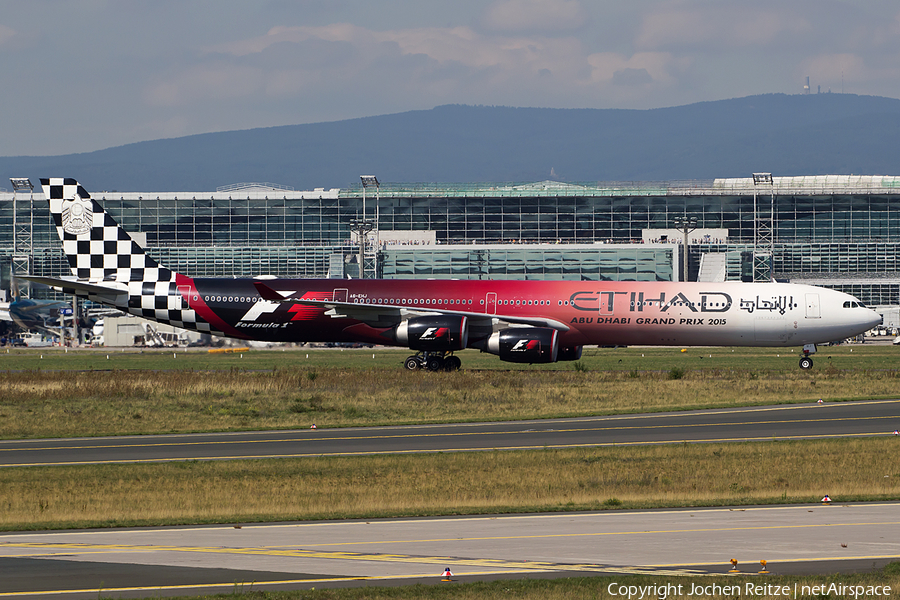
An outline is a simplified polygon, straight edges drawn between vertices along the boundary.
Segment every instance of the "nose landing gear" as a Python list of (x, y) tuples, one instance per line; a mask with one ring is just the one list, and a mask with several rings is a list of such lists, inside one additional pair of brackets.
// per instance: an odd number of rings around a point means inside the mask
[(801, 369), (806, 370), (813, 368), (813, 361), (810, 355), (816, 353), (816, 348), (815, 344), (805, 344), (802, 351), (803, 353), (799, 361), (799, 365)]

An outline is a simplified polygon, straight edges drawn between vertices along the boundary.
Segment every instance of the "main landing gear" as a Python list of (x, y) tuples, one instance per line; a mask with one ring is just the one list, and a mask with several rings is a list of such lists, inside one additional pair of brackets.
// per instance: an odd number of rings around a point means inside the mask
[(816, 348), (815, 344), (805, 344), (802, 351), (803, 353), (799, 361), (799, 365), (801, 369), (806, 370), (811, 369), (813, 365), (813, 361), (810, 355), (816, 352)]
[(409, 370), (413, 371), (423, 369), (434, 372), (439, 371), (458, 371), (461, 367), (461, 360), (457, 357), (447, 352), (434, 352), (420, 351), (415, 355), (409, 356), (403, 365)]

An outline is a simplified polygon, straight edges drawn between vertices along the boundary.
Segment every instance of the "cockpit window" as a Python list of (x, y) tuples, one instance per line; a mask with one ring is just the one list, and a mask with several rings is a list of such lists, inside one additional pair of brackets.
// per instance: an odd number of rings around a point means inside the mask
[(863, 303), (856, 301), (845, 301), (843, 304), (843, 308), (865, 308), (865, 305)]

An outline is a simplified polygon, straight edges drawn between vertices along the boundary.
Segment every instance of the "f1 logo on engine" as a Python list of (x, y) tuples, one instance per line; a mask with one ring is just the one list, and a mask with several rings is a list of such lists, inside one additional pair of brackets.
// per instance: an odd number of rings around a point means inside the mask
[(419, 339), (427, 341), (428, 340), (436, 340), (447, 336), (450, 328), (444, 327), (430, 327), (425, 330)]
[(540, 346), (540, 342), (537, 340), (521, 339), (509, 350), (513, 352), (518, 351), (525, 351), (532, 350)]

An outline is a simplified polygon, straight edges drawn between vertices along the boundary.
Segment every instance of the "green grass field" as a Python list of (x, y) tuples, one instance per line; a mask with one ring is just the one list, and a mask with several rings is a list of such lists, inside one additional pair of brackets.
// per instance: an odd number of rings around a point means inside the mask
[(897, 462), (900, 438), (890, 437), (782, 442), (675, 445), (434, 454), (160, 463), (154, 464), (61, 466), (0, 469), (0, 528), (11, 530), (206, 523), (358, 518), (461, 514), (508, 513), (664, 507), (800, 503), (815, 502), (827, 492), (836, 502), (897, 499), (900, 495), (900, 466)]
[(817, 366), (811, 371), (799, 371), (794, 355), (767, 349), (596, 349), (588, 350), (581, 362), (546, 365), (511, 365), (477, 352), (463, 353), (467, 367), (456, 373), (409, 372), (400, 367), (406, 351), (378, 349), (338, 350), (248, 351), (241, 354), (210, 354), (203, 352), (12, 351), (0, 355), (0, 436), (7, 438), (80, 436), (277, 428), (320, 427), (541, 418), (783, 403), (895, 397), (900, 386), (896, 357), (899, 350), (891, 346), (831, 347), (817, 355)]
[[(378, 347), (355, 349), (298, 348), (294, 349), (251, 350), (230, 354), (213, 354), (201, 349), (146, 350), (105, 348), (68, 350), (57, 348), (31, 349), (0, 349), (0, 371), (33, 370), (227, 370), (233, 368), (252, 370), (269, 370), (281, 368), (321, 368), (326, 367), (400, 369), (404, 358), (413, 353), (408, 350)], [(585, 347), (579, 368), (594, 371), (652, 371), (667, 372), (674, 368), (693, 370), (742, 369), (788, 372), (797, 371), (798, 348), (684, 348), (653, 347), (607, 348)], [(833, 368), (845, 370), (897, 369), (900, 347), (872, 343), (821, 348), (813, 357), (815, 361), (814, 373)], [(473, 350), (458, 353), (466, 370), (567, 371), (576, 369), (575, 362), (561, 362), (544, 365), (517, 364), (500, 361), (498, 357)]]

